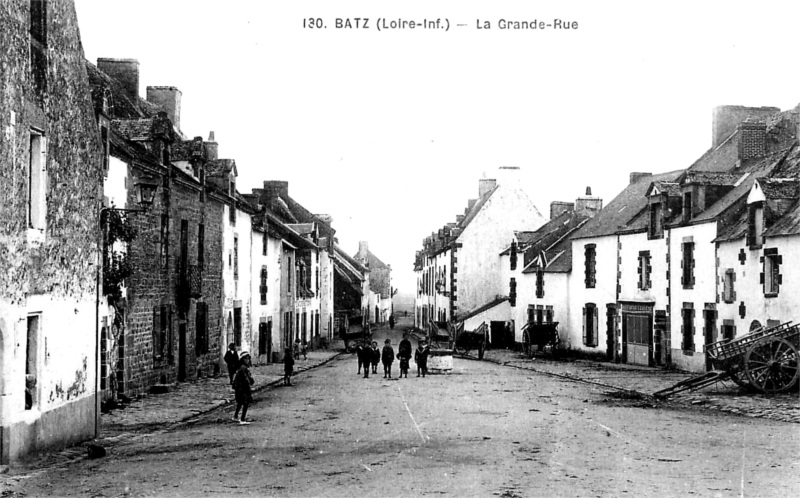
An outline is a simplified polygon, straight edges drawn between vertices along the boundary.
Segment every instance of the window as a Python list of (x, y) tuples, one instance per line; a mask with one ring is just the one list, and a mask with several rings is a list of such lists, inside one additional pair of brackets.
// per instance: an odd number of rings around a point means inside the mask
[(516, 304), (516, 282), (515, 278), (511, 278), (510, 281), (509, 296), (510, 306), (514, 307)]
[(554, 323), (553, 322), (553, 315), (554, 317), (553, 307), (550, 305), (546, 305), (545, 308), (545, 323), (550, 324)]
[(39, 97), (42, 97), (46, 91), (47, 61), (47, 2), (44, 0), (30, 0), (30, 46), (32, 78), (34, 85), (34, 89)]
[(583, 344), (589, 347), (596, 347), (598, 343), (598, 309), (594, 303), (587, 303), (583, 309)]
[(170, 352), (168, 347), (171, 337), (170, 331), (171, 325), (171, 305), (158, 305), (153, 307), (153, 355), (156, 360), (161, 360)]
[(681, 311), (682, 323), (681, 327), (682, 337), (682, 342), (681, 349), (685, 352), (694, 352), (695, 348), (694, 344), (695, 328), (694, 321), (695, 311), (692, 303), (684, 303)]
[(287, 294), (291, 294), (292, 292), (292, 276), (293, 270), (291, 258), (290, 256), (287, 256)]
[(236, 210), (235, 201), (231, 201), (231, 203), (229, 207), (229, 221), (230, 225), (235, 226), (236, 224)]
[(233, 269), (234, 279), (238, 279), (239, 272), (238, 243), (238, 236), (234, 236), (233, 245)]
[(596, 284), (596, 244), (587, 244), (585, 247), (585, 282), (586, 288), (595, 288)]
[(511, 245), (510, 254), (510, 270), (512, 271), (516, 270), (517, 264), (517, 246), (516, 241), (512, 241)]
[(262, 266), (260, 274), (260, 285), (259, 289), (260, 295), (260, 304), (265, 305), (267, 304), (267, 290), (268, 292), (267, 283), (268, 271), (266, 266)]
[(695, 265), (694, 254), (694, 242), (684, 242), (682, 245), (682, 255), (681, 266), (682, 270), (681, 283), (684, 289), (692, 289), (695, 283), (694, 270)]
[(747, 244), (750, 249), (756, 249), (761, 247), (762, 243), (762, 235), (764, 227), (764, 201), (751, 203), (748, 207), (748, 217), (747, 240)]
[(199, 224), (198, 229), (198, 245), (197, 264), (199, 269), (202, 269), (204, 266), (204, 224)]
[(723, 278), (723, 287), (722, 300), (727, 303), (733, 303), (736, 299), (736, 293), (734, 289), (734, 283), (736, 278), (734, 269), (726, 269)]
[(102, 155), (102, 164), (103, 170), (106, 174), (108, 172), (109, 164), (109, 141), (108, 128), (106, 124), (101, 125), (101, 135)]
[(319, 268), (316, 268), (315, 271), (315, 287), (314, 289), (317, 294), (319, 294), (319, 276), (320, 272)]
[(724, 319), (721, 328), (722, 339), (726, 341), (730, 341), (734, 339), (736, 334), (736, 328), (732, 320), (728, 319)]
[(683, 208), (682, 215), (683, 221), (689, 221), (692, 216), (692, 192), (685, 192), (683, 196)]
[(262, 255), (267, 256), (268, 254), (268, 237), (266, 233), (265, 232), (262, 236)]
[(648, 235), (650, 239), (655, 239), (663, 237), (662, 212), (662, 208), (661, 203), (652, 203), (649, 207), (650, 215)]
[(315, 336), (318, 337), (320, 336), (320, 315), (318, 310), (315, 315)]
[(545, 294), (544, 291), (544, 272), (542, 268), (537, 268), (536, 273), (536, 298), (543, 298)]
[(207, 322), (208, 310), (208, 304), (203, 302), (198, 302), (196, 310), (196, 354), (199, 355), (208, 353), (208, 326)]
[(234, 342), (237, 347), (241, 347), (242, 341), (242, 311), (241, 307), (235, 307), (233, 310), (233, 322)]
[(46, 199), (46, 186), (47, 182), (46, 173), (46, 140), (44, 136), (38, 132), (31, 130), (30, 137), (30, 151), (28, 175), (28, 227), (32, 229), (38, 230), (43, 233), (46, 227), (46, 214), (47, 210)]
[(780, 267), (782, 264), (782, 256), (778, 254), (777, 248), (764, 249), (764, 255), (761, 259), (763, 266), (763, 273), (760, 274), (760, 282), (763, 286), (763, 292), (766, 297), (774, 297), (778, 295), (780, 287), (782, 283), (782, 276), (780, 272)]
[(41, 325), (40, 315), (36, 314), (27, 316), (27, 335), (26, 352), (25, 375), (25, 395), (24, 406), (25, 410), (30, 410), (38, 404), (38, 391), (37, 386), (38, 382), (39, 352), (40, 325)]
[(162, 213), (161, 217), (160, 240), (160, 260), (162, 268), (168, 268), (169, 237), (169, 220), (168, 215)]
[(638, 258), (639, 262), (638, 269), (639, 278), (637, 283), (637, 287), (642, 290), (647, 290), (651, 288), (651, 278), (652, 268), (650, 262), (651, 260), (649, 251), (640, 251)]

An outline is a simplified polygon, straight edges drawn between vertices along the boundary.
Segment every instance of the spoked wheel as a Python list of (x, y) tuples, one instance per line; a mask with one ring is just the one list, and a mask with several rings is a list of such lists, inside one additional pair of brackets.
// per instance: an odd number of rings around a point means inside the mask
[(741, 387), (746, 388), (750, 388), (751, 386), (747, 375), (746, 368), (742, 367), (740, 368), (733, 368), (729, 370), (730, 378), (732, 381)]
[(532, 356), (532, 349), (530, 341), (530, 337), (528, 331), (523, 332), (523, 342), (524, 354), (526, 358), (531, 358)]
[(747, 375), (751, 385), (761, 391), (769, 394), (783, 392), (789, 390), (797, 383), (800, 376), (800, 370), (798, 370), (798, 352), (796, 346), (784, 339), (768, 339), (757, 342), (746, 354), (745, 363)]

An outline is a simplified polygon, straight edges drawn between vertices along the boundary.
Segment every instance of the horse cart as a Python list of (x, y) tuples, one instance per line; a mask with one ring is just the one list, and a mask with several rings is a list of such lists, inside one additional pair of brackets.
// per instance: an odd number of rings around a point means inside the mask
[(725, 340), (706, 345), (705, 351), (715, 369), (700, 376), (685, 380), (669, 388), (653, 393), (657, 397), (665, 397), (684, 391), (697, 389), (720, 381), (729, 379), (744, 387), (751, 387), (763, 393), (772, 394), (788, 391), (796, 386), (800, 377), (798, 366), (798, 349), (800, 349), (800, 324), (793, 325), (789, 322), (772, 327), (757, 329), (741, 337), (731, 340)]
[(485, 350), (488, 343), (488, 338), (489, 328), (485, 322), (474, 331), (469, 331), (463, 330), (463, 325), (456, 331), (455, 336), (454, 349), (456, 353), (465, 355), (473, 350), (477, 351), (479, 359), (483, 359)]
[(372, 342), (372, 334), (368, 323), (365, 324), (362, 316), (344, 317), (340, 327), (339, 334), (344, 343), (345, 351), (350, 352), (355, 351), (356, 345), (360, 342)]
[(529, 322), (522, 328), (523, 336), (523, 347), (524, 353), (527, 358), (533, 358), (534, 346), (539, 352), (543, 350), (545, 346), (551, 346), (552, 350), (555, 351), (559, 343), (558, 329), (557, 329), (559, 322), (543, 323)]

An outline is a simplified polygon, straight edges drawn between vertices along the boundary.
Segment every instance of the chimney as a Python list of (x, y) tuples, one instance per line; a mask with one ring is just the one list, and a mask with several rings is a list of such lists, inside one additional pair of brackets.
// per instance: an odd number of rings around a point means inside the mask
[(479, 179), (479, 197), (482, 198), (497, 185), (497, 181), (494, 179)]
[(633, 184), (637, 182), (641, 179), (647, 177), (652, 176), (652, 173), (646, 172), (633, 172), (631, 173), (630, 174), (630, 179), (629, 184)]
[(738, 158), (741, 160), (764, 157), (766, 153), (766, 123), (762, 122), (758, 122), (750, 118), (739, 125)]
[(550, 205), (550, 219), (552, 220), (556, 218), (565, 212), (569, 211), (574, 209), (575, 203), (566, 202), (560, 201), (553, 201)]
[(591, 217), (602, 209), (602, 198), (592, 196), (591, 187), (586, 187), (586, 195), (577, 199), (575, 205), (575, 211), (579, 213), (589, 214)]
[(780, 112), (780, 109), (775, 107), (756, 107), (734, 106), (719, 106), (714, 108), (712, 120), (712, 147), (715, 148), (722, 144), (737, 128), (737, 126), (748, 118), (753, 118), (756, 120), (763, 120), (772, 115)]
[(328, 225), (332, 225), (333, 221), (332, 216), (329, 214), (315, 214), (316, 217)]
[(114, 79), (122, 85), (126, 97), (130, 100), (135, 103), (139, 96), (139, 61), (135, 59), (97, 58), (97, 66), (99, 70)]
[(368, 242), (366, 241), (359, 241), (359, 248), (357, 257), (359, 258), (366, 259), (368, 254)]
[(218, 144), (215, 140), (215, 136), (214, 131), (211, 131), (208, 140), (205, 144), (208, 158), (209, 161), (213, 161), (218, 159)]
[(148, 86), (146, 89), (146, 97), (147, 101), (160, 107), (166, 112), (176, 129), (180, 130), (180, 117), (182, 92), (178, 88), (171, 86)]
[(269, 204), (270, 202), (278, 197), (288, 197), (288, 181), (264, 181), (264, 193), (267, 202), (260, 202), (263, 204)]

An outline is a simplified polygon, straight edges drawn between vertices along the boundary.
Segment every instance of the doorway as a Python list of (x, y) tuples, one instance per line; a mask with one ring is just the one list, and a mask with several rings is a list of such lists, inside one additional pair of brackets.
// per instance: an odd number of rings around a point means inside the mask
[(187, 328), (185, 319), (179, 322), (179, 329), (178, 362), (178, 381), (182, 382), (186, 380), (186, 332)]

